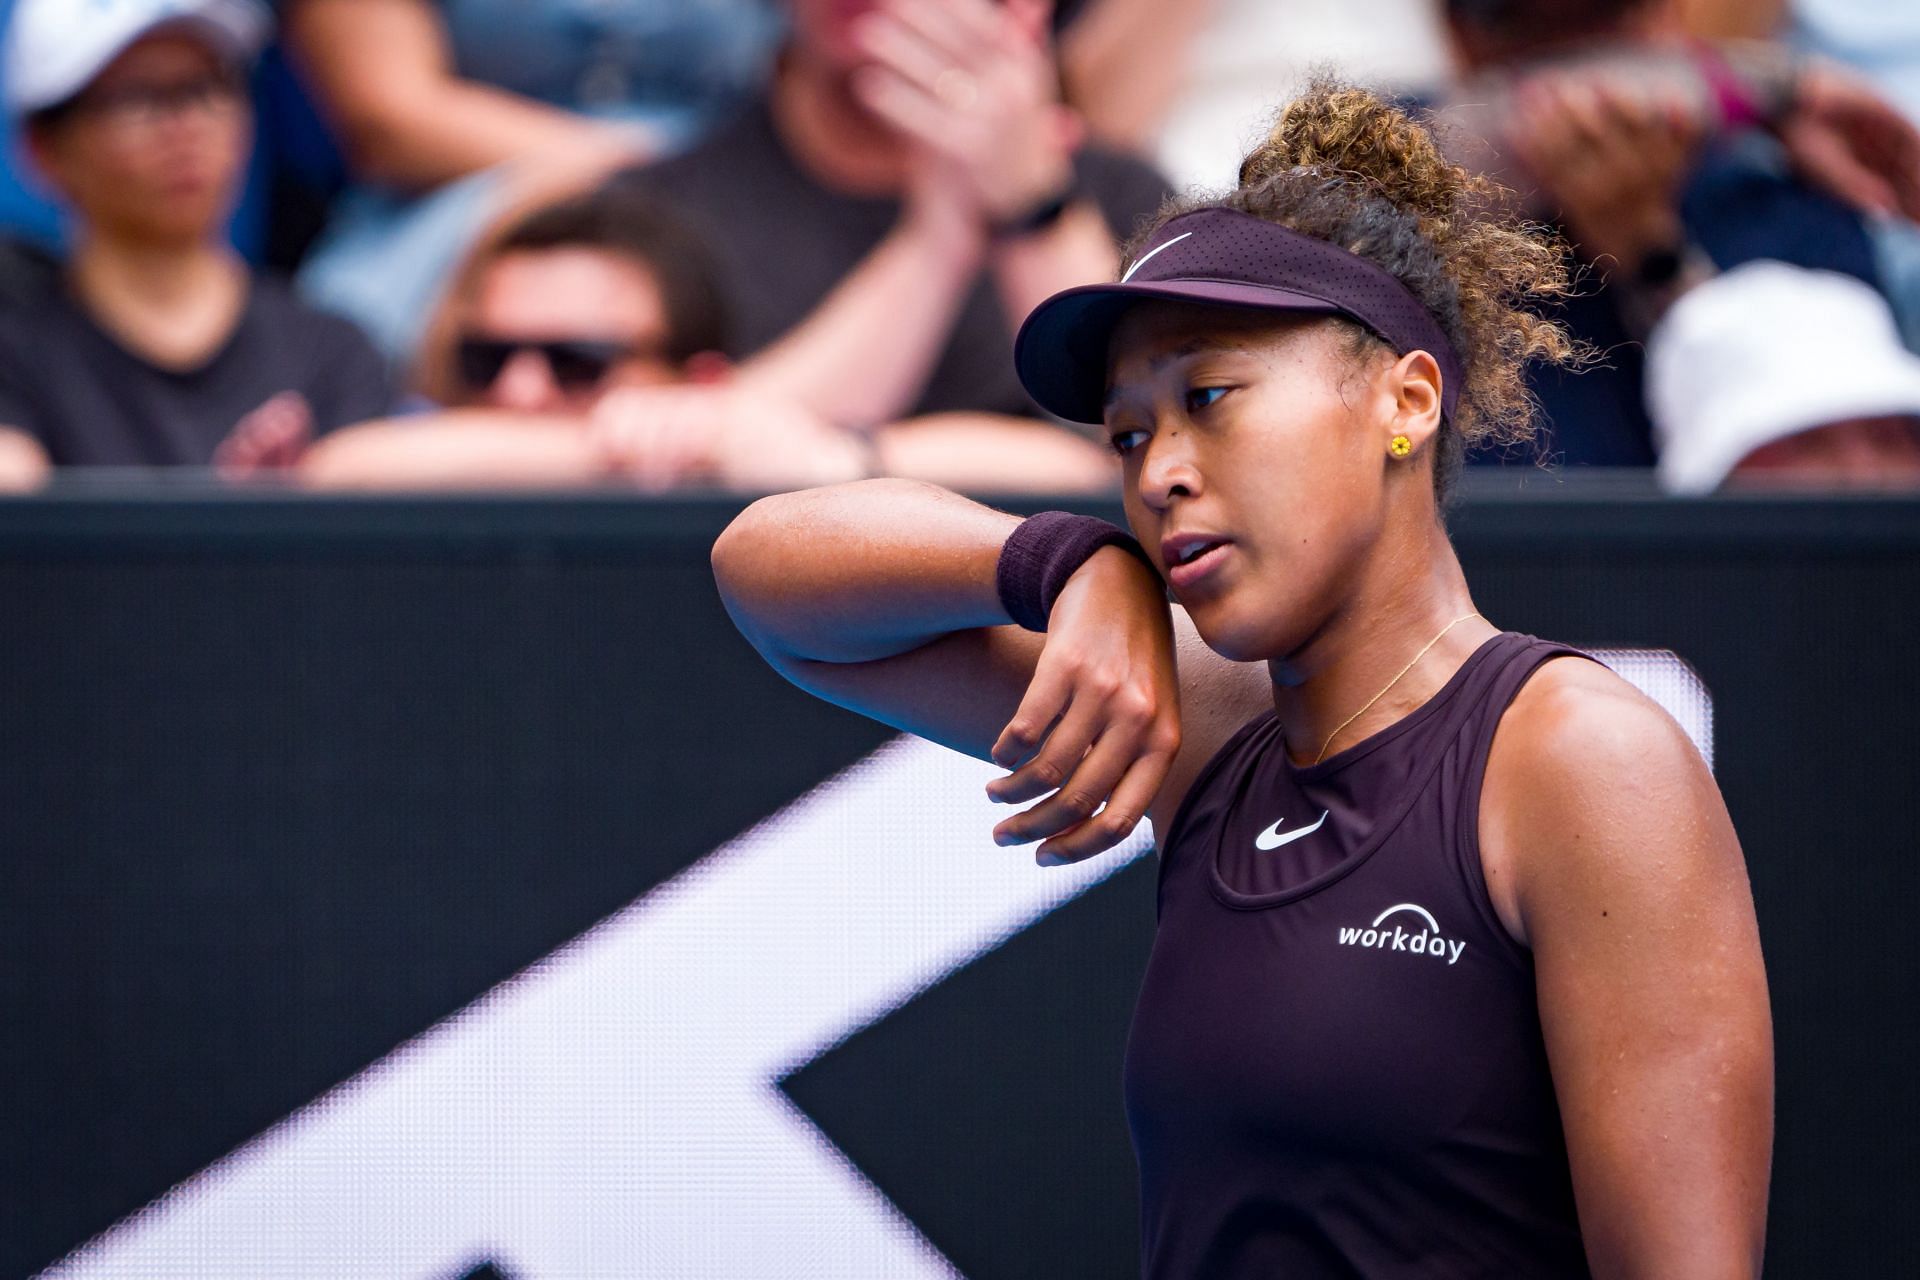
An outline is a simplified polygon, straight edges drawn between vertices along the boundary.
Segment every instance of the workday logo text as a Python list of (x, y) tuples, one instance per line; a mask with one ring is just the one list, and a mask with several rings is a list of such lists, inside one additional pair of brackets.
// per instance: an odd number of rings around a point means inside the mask
[[(1448, 967), (1457, 962), (1464, 950), (1466, 942), (1443, 937), (1436, 919), (1424, 908), (1410, 902), (1386, 908), (1367, 928), (1341, 926), (1338, 930), (1339, 945), (1389, 950), (1444, 959)], [(1401, 913), (1408, 913), (1410, 920), (1389, 923), (1389, 919)], [(1419, 932), (1408, 932), (1409, 924), (1423, 926)]]

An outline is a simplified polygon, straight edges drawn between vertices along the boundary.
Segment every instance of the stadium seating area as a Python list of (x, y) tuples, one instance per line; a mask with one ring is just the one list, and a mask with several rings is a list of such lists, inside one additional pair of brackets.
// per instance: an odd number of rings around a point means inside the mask
[(11, 0), (1, 78), (12, 141), (0, 180), (0, 484), (30, 490), (75, 467), (210, 467), (229, 482), (358, 488), (779, 489), (879, 471), (979, 490), (1106, 491), (1116, 475), (1098, 442), (1039, 413), (1011, 377), (1010, 334), (1039, 297), (1116, 272), (1118, 247), (1169, 192), (1227, 185), (1233, 159), (1313, 68), (1433, 109), (1461, 163), (1487, 172), (1579, 262), (1582, 286), (1562, 315), (1599, 356), (1580, 373), (1540, 372), (1541, 443), (1473, 458), (1482, 465), (1649, 467), (1675, 492), (1746, 486), (1906, 488), (1920, 483), (1920, 131), (1920, 41), (1910, 21), (1875, 5), (1376, 0), (1354, 5), (926, 0), (526, 5), (487, 0)]

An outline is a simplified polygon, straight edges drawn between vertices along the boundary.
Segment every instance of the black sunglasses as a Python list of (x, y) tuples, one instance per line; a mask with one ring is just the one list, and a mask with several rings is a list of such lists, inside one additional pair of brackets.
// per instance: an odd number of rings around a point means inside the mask
[(521, 351), (537, 351), (546, 362), (556, 383), (566, 390), (581, 390), (597, 386), (614, 366), (641, 353), (637, 348), (620, 342), (592, 340), (566, 340), (546, 341), (478, 338), (470, 337), (459, 340), (457, 351), (458, 370), (463, 384), (472, 390), (483, 390), (493, 385), (507, 364)]

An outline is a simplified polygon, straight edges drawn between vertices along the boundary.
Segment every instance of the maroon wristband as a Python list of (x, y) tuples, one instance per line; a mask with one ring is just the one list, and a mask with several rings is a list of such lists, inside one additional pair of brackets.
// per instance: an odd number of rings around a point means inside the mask
[(1071, 576), (1099, 549), (1117, 545), (1154, 569), (1152, 560), (1127, 530), (1095, 517), (1050, 510), (1026, 519), (1013, 531), (1002, 548), (995, 571), (998, 598), (1012, 620), (1027, 630), (1045, 633), (1053, 604)]

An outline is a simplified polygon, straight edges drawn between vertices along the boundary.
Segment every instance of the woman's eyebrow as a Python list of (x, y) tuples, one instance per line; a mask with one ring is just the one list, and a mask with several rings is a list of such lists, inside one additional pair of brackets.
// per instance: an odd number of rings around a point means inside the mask
[[(1199, 336), (1188, 340), (1177, 347), (1148, 358), (1148, 370), (1150, 374), (1157, 374), (1170, 364), (1193, 356), (1212, 352), (1231, 353), (1243, 350), (1244, 344), (1231, 339), (1212, 336)], [(1103, 398), (1103, 410), (1111, 406), (1120, 393), (1120, 388), (1111, 385)]]

